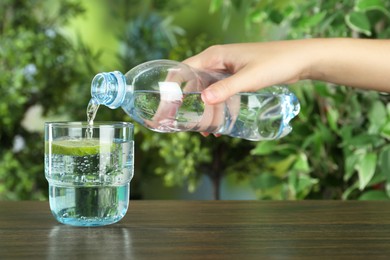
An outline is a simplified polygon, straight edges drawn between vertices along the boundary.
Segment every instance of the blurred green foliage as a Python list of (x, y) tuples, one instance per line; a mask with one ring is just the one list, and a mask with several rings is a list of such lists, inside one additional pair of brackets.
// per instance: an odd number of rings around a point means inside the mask
[[(41, 199), (47, 196), (47, 186), (43, 174), (43, 138), (41, 133), (28, 131), (22, 122), (26, 113), (31, 106), (40, 105), (43, 109), (44, 114), (53, 113), (61, 109), (61, 105), (71, 101), (66, 95), (71, 88), (78, 88), (80, 83), (88, 70), (85, 65), (89, 63), (79, 54), (82, 50), (77, 48), (59, 33), (60, 28), (65, 25), (70, 18), (84, 11), (82, 7), (72, 1), (63, 1), (54, 6), (44, 1), (14, 1), (6, 0), (0, 2), (0, 92), (0, 199)], [(79, 67), (74, 64), (81, 64)]]
[[(294, 130), (290, 135), (279, 141), (259, 142), (251, 152), (252, 156), (262, 158), (261, 166), (248, 177), (253, 179), (252, 183), (260, 198), (267, 199), (388, 199), (390, 194), (390, 177), (389, 173), (390, 149), (390, 112), (389, 95), (371, 91), (364, 91), (318, 82), (304, 82), (292, 88), (299, 97), (302, 107), (299, 117), (293, 124)], [(320, 1), (244, 1), (230, 1), (212, 0), (210, 7), (211, 11), (221, 10), (226, 13), (223, 23), (229, 22), (229, 15), (232, 10), (240, 10), (246, 13), (246, 25), (248, 29), (260, 25), (265, 31), (284, 39), (319, 37), (390, 38), (390, 2), (379, 0), (338, 1), (334, 0)]]
[[(294, 130), (291, 134), (282, 140), (256, 143), (224, 137), (212, 140), (186, 133), (169, 136), (153, 135), (152, 142), (145, 140), (142, 146), (153, 147), (159, 150), (159, 156), (164, 160), (155, 167), (157, 174), (163, 175), (166, 183), (170, 185), (187, 183), (192, 191), (202, 174), (208, 175), (214, 183), (214, 197), (218, 199), (220, 181), (223, 176), (234, 174), (238, 180), (244, 178), (249, 180), (259, 199), (388, 199), (390, 192), (390, 180), (387, 173), (390, 156), (389, 130), (390, 116), (389, 95), (371, 91), (365, 91), (318, 82), (304, 82), (291, 87), (300, 99), (302, 110), (298, 118), (293, 122)], [(222, 12), (221, 30), (234, 22), (231, 18), (236, 13), (245, 13), (247, 34), (253, 33), (253, 28), (260, 27), (264, 38), (259, 40), (304, 38), (313, 37), (343, 37), (386, 38), (390, 36), (389, 26), (388, 2), (384, 1), (295, 1), (282, 0), (276, 1), (232, 1), (212, 0), (210, 4), (210, 12)], [(200, 37), (195, 40), (174, 48), (170, 57), (179, 60), (192, 55), (191, 49), (201, 46), (201, 50), (216, 39), (208, 39), (204, 42), (196, 42)]]
[[(291, 87), (301, 101), (301, 113), (293, 122), (293, 132), (280, 141), (253, 142), (227, 137), (203, 137), (196, 133), (157, 134), (136, 125), (136, 156), (134, 181), (139, 183), (155, 174), (161, 177), (167, 186), (186, 185), (191, 192), (196, 189), (201, 176), (206, 175), (213, 181), (214, 198), (219, 198), (221, 178), (233, 174), (238, 182), (242, 179), (249, 180), (259, 199), (388, 199), (390, 192), (390, 176), (387, 172), (390, 168), (390, 114), (389, 95), (370, 91), (364, 91), (318, 82), (304, 82)], [(47, 188), (43, 173), (43, 132), (31, 132), (21, 123), (29, 108), (35, 105), (42, 105), (45, 115), (67, 115), (72, 120), (85, 120), (85, 111), (89, 96), (91, 77), (105, 67), (99, 58), (99, 53), (95, 53), (79, 38), (72, 42), (61, 34), (61, 29), (85, 10), (77, 1), (49, 1), (35, 0), (27, 1), (5, 0), (0, 3), (0, 71), (0, 195), (0, 199), (41, 199), (47, 196)], [(115, 0), (106, 5), (108, 13), (120, 22), (112, 30), (120, 43), (117, 51), (118, 69), (124, 73), (134, 66), (147, 60), (165, 58), (181, 60), (199, 52), (212, 44), (245, 40), (236, 38), (229, 29), (232, 24), (238, 24), (237, 15), (245, 18), (244, 29), (247, 39), (259, 41), (316, 37), (343, 37), (390, 38), (390, 2), (382, 0), (329, 1), (251, 0), (246, 1), (228, 0), (209, 0), (209, 14), (219, 17), (220, 31), (215, 33), (187, 31), (173, 19), (175, 12), (188, 5), (188, 1), (128, 0)], [(130, 120), (123, 111), (100, 108), (96, 120)], [(132, 198), (143, 198), (139, 185), (133, 185)], [(22, 150), (17, 147), (21, 139), (25, 144)]]

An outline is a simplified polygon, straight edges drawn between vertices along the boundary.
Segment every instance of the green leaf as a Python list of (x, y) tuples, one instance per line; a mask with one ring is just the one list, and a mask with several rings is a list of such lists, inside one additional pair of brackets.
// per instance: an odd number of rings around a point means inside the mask
[(385, 123), (386, 122), (387, 114), (385, 105), (381, 102), (379, 101), (375, 101), (372, 105), (368, 113), (368, 118), (370, 122), (369, 132), (376, 135)]
[(366, 35), (367, 36), (371, 36), (371, 27), (370, 22), (365, 12), (352, 12), (348, 14), (347, 15), (345, 19), (347, 25), (353, 30)]
[(389, 102), (386, 106), (387, 113), (390, 118), (390, 104)]
[(330, 107), (327, 112), (327, 117), (330, 128), (334, 131), (337, 132), (339, 131), (338, 125), (337, 123), (339, 118), (339, 114), (338, 110), (334, 109), (335, 108)]
[(358, 199), (359, 200), (389, 200), (389, 198), (386, 193), (385, 191), (379, 190), (371, 190), (363, 193)]
[(249, 18), (252, 23), (257, 23), (262, 21), (265, 17), (265, 13), (261, 10), (254, 10), (254, 11), (250, 13)]
[(383, 173), (387, 174), (387, 182), (390, 183), (390, 144), (382, 148), (380, 153), (379, 156), (379, 164), (380, 168)]
[(298, 185), (296, 186), (297, 196), (298, 199), (304, 199), (313, 187), (315, 185), (318, 183), (318, 180), (314, 178), (312, 178), (308, 175), (300, 174), (298, 178)]
[(270, 167), (274, 169), (274, 175), (279, 177), (283, 177), (287, 175), (288, 171), (291, 166), (295, 161), (297, 157), (296, 155), (292, 154), (282, 160), (280, 160), (274, 163), (270, 163)]
[(259, 142), (257, 145), (251, 152), (252, 155), (266, 155), (270, 154), (274, 151), (277, 146), (277, 143), (273, 141), (262, 141), (264, 142)]
[(321, 22), (323, 21), (326, 16), (326, 12), (320, 12), (318, 13), (314, 14), (316, 15), (309, 16), (304, 25), (304, 26), (308, 27), (312, 27), (316, 26)]
[(374, 153), (367, 153), (361, 160), (357, 162), (356, 167), (357, 172), (358, 170), (359, 182), (359, 189), (362, 190), (365, 188), (370, 181), (374, 175), (376, 167), (377, 159), (377, 155)]
[(251, 180), (251, 186), (255, 189), (260, 189), (264, 190), (269, 189), (282, 183), (281, 179), (280, 179), (273, 175), (269, 172), (265, 172), (263, 173), (258, 175), (252, 179)]
[(349, 141), (352, 137), (353, 126), (349, 125), (342, 125), (341, 129), (339, 131), (341, 136), (345, 143), (349, 143)]
[(387, 10), (385, 5), (383, 1), (381, 0), (357, 0), (355, 7), (356, 12), (357, 11), (364, 12), (373, 10), (377, 10), (382, 12), (386, 15), (390, 17), (390, 12)]
[(382, 140), (383, 139), (376, 135), (371, 135), (366, 133), (362, 133), (362, 134), (357, 135), (343, 141), (342, 146), (352, 146), (356, 148), (365, 148), (375, 146), (382, 141)]
[(213, 0), (210, 2), (209, 11), (210, 13), (214, 13), (219, 10), (222, 6), (223, 2), (223, 0)]
[(319, 31), (320, 33), (324, 33), (330, 29), (332, 29), (332, 26), (337, 17), (344, 17), (344, 14), (339, 11), (335, 11), (337, 12), (334, 12), (330, 15), (326, 16), (322, 22), (318, 25)]
[(390, 183), (388, 180), (385, 185), (385, 190), (387, 195), (390, 197)]
[(360, 159), (361, 159), (362, 155), (357, 153), (353, 153), (348, 155), (345, 160), (345, 166), (344, 181), (348, 181), (352, 176), (355, 171), (355, 166)]
[(380, 0), (357, 0), (355, 5), (355, 9), (358, 11), (365, 11), (370, 10), (374, 8), (380, 8), (384, 7), (383, 4), (384, 3)]
[(293, 199), (303, 199), (310, 191), (314, 185), (318, 183), (318, 180), (310, 177), (309, 175), (297, 173), (298, 172), (294, 172), (290, 174), (289, 174), (288, 178), (289, 190), (291, 194), (290, 198)]
[(271, 21), (276, 24), (280, 24), (283, 20), (284, 18), (283, 14), (282, 14), (277, 10), (271, 10), (269, 14), (269, 17), (270, 21)]
[(384, 173), (379, 170), (377, 166), (376, 170), (377, 169), (373, 177), (367, 185), (367, 187), (377, 185), (383, 184), (387, 179), (387, 174)]
[(388, 121), (383, 127), (380, 133), (380, 135), (388, 139), (390, 139), (390, 121)]
[(302, 173), (306, 173), (310, 172), (310, 167), (309, 165), (307, 156), (303, 153), (300, 153), (296, 161), (293, 166), (293, 169), (298, 171)]

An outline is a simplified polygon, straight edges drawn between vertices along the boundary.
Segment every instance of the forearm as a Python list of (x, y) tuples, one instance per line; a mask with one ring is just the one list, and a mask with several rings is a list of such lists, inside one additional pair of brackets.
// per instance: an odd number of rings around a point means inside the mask
[(223, 101), (239, 92), (256, 91), (265, 87), (281, 84), (291, 84), (303, 79), (319, 80), (354, 87), (382, 91), (390, 93), (390, 40), (373, 40), (338, 38), (331, 39), (311, 39), (242, 44), (236, 44), (212, 46), (199, 54), (188, 59), (184, 62), (193, 67), (202, 70), (213, 70), (226, 72), (233, 75), (215, 83), (202, 92), (202, 100), (209, 104), (215, 104)]
[(308, 49), (312, 58), (308, 68), (307, 78), (311, 79), (325, 81), (350, 86), (381, 91), (390, 92), (390, 40), (376, 40), (354, 39), (313, 39), (308, 41)]

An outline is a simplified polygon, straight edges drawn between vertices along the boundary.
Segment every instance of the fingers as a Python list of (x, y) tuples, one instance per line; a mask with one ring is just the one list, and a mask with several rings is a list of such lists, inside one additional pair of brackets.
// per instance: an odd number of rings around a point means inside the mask
[[(208, 137), (210, 134), (211, 133), (205, 132), (201, 132), (200, 134), (204, 137)], [(219, 137), (223, 135), (219, 134), (213, 134), (217, 139)]]
[[(208, 48), (202, 52), (183, 61), (186, 64), (193, 68), (198, 69), (205, 71), (224, 71), (229, 72), (228, 69), (223, 61), (226, 57), (227, 51), (225, 47), (221, 45), (216, 45)], [(231, 96), (235, 94), (238, 90), (233, 87), (238, 79), (236, 79), (235, 74), (229, 77), (212, 84), (202, 91), (202, 100), (207, 104), (213, 105), (222, 102)], [(241, 86), (238, 83), (237, 86)]]
[(182, 62), (188, 65), (193, 68), (203, 70), (223, 71), (227, 70), (223, 63), (223, 60), (226, 55), (226, 48), (222, 45), (216, 45), (210, 47), (198, 54), (187, 59), (183, 61)]
[(209, 86), (209, 87), (202, 91), (202, 100), (207, 104), (213, 105), (219, 103), (223, 102), (232, 96), (240, 92), (249, 91), (254, 91), (259, 89), (265, 87), (259, 79), (257, 69), (253, 68), (246, 67), (241, 70), (235, 74), (232, 75)]
[(182, 63), (186, 64), (193, 68), (202, 68), (201, 62), (202, 64), (202, 59), (203, 58), (199, 57), (199, 53), (198, 55), (193, 56), (187, 59), (182, 61)]

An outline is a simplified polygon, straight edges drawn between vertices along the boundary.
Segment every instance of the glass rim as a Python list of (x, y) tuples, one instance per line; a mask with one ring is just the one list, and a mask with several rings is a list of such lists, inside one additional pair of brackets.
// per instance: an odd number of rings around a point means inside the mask
[(81, 128), (79, 127), (85, 128), (83, 127), (88, 128), (88, 127), (93, 128), (108, 127), (106, 128), (121, 128), (125, 127), (130, 128), (134, 128), (133, 124), (129, 122), (113, 121), (95, 121), (94, 120), (93, 125), (89, 125), (87, 121), (55, 121), (51, 122), (45, 122), (45, 127), (67, 128)]

